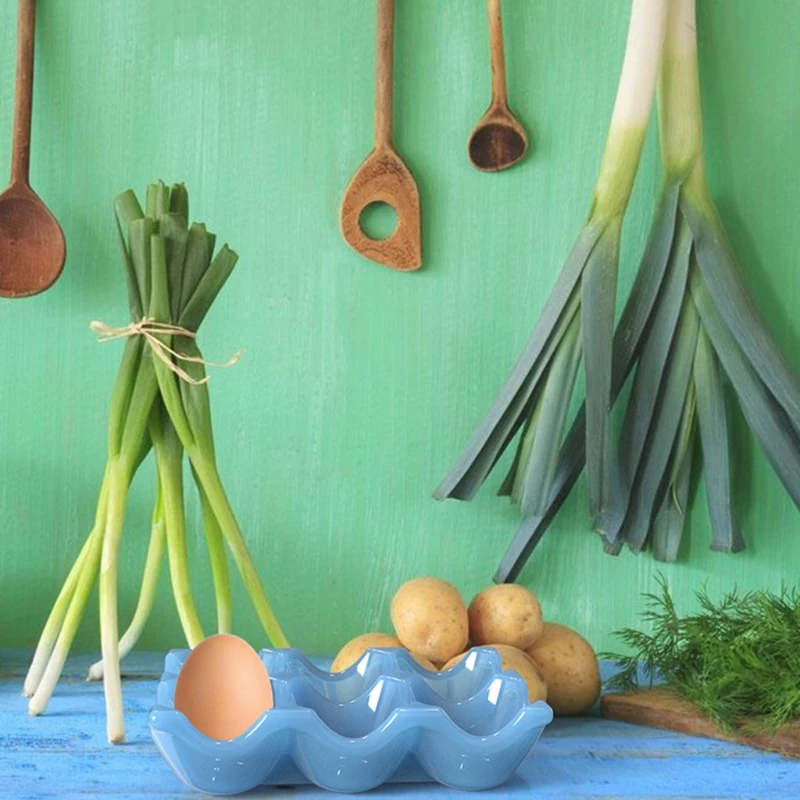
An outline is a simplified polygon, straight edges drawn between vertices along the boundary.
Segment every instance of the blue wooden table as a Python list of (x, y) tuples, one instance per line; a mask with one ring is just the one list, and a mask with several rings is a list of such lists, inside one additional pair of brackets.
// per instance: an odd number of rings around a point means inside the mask
[[(154, 654), (134, 654), (125, 664), (126, 683), (124, 689), (128, 742), (115, 748), (106, 743), (102, 686), (83, 681), (89, 658), (72, 660), (45, 716), (33, 719), (26, 714), (26, 700), (19, 695), (27, 654), (0, 650), (0, 796), (26, 800), (42, 798), (112, 798), (116, 800), (202, 797), (184, 787), (161, 758), (150, 737), (147, 722), (164, 658)], [(484, 800), (504, 798), (660, 798), (773, 798), (783, 800), (800, 800), (800, 762), (745, 747), (590, 717), (554, 720), (513, 780), (503, 787), (477, 795)], [(472, 796), (430, 784), (387, 786), (366, 795), (390, 798), (415, 796), (436, 799)], [(247, 797), (291, 797), (300, 800), (337, 797), (313, 786), (286, 790), (252, 791)]]

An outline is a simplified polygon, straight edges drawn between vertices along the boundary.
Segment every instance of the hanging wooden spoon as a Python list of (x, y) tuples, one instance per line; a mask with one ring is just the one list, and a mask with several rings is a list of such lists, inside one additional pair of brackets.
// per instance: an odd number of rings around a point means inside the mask
[[(421, 266), (421, 242), (419, 193), (413, 175), (392, 146), (392, 93), (394, 0), (378, 0), (375, 117), (375, 146), (352, 178), (345, 192), (341, 209), (341, 228), (343, 237), (351, 247), (369, 259), (385, 266), (404, 271), (416, 270)], [(397, 216), (397, 227), (387, 238), (379, 240), (368, 237), (361, 228), (360, 219), (363, 210), (372, 203), (385, 203), (392, 207)]]
[(490, 106), (471, 133), (468, 144), (468, 151), (470, 159), (476, 168), (483, 171), (492, 172), (509, 168), (522, 159), (527, 149), (528, 139), (523, 127), (510, 110), (508, 106), (502, 26), (501, 0), (488, 0), (492, 77), (492, 98)]
[(0, 296), (11, 298), (30, 296), (42, 292), (51, 286), (62, 272), (66, 254), (65, 240), (58, 222), (29, 185), (29, 166), (33, 76), (35, 15), (35, 0), (19, 0), (18, 25), (17, 64), (10, 186), (0, 197)]

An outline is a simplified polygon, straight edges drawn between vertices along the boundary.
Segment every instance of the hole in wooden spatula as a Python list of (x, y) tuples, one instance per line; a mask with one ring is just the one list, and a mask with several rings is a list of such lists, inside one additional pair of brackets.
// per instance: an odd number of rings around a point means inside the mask
[(362, 210), (359, 217), (359, 226), (364, 235), (375, 241), (383, 241), (392, 235), (398, 226), (398, 216), (396, 211), (390, 204), (380, 201), (367, 204)]

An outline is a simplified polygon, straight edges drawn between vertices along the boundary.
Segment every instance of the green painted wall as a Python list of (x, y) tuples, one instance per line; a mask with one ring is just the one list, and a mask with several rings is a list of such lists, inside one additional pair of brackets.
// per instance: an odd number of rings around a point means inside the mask
[[(346, 637), (387, 624), (388, 598), (404, 579), (424, 572), (446, 576), (469, 594), (488, 582), (517, 521), (515, 511), (493, 496), (499, 474), (473, 504), (435, 503), (429, 495), (490, 403), (526, 338), (588, 208), (627, 33), (628, 0), (508, 0), (505, 7), (511, 101), (533, 134), (532, 156), (510, 173), (490, 177), (472, 170), (465, 156), (465, 138), (489, 99), (488, 43), (481, 0), (397, 0), (396, 141), (420, 182), (426, 269), (413, 275), (396, 274), (360, 259), (339, 238), (337, 212), (342, 190), (371, 145), (374, 0), (172, 0), (42, 0), (39, 10), (32, 180), (62, 223), (68, 242), (68, 265), (60, 282), (42, 297), (0, 303), (0, 644), (31, 645), (90, 524), (104, 457), (107, 402), (122, 348), (95, 343), (88, 321), (125, 322), (125, 288), (112, 228), (111, 201), (118, 191), (157, 178), (188, 183), (194, 212), (240, 252), (241, 263), (203, 330), (204, 352), (212, 359), (246, 347), (242, 364), (214, 376), (212, 392), (222, 474), (289, 637), (311, 651), (333, 651)], [(784, 350), (799, 369), (800, 147), (800, 6), (796, 0), (698, 0), (710, 182), (755, 294)], [(701, 484), (682, 562), (664, 571), (686, 604), (695, 588), (772, 587), (795, 580), (800, 550), (800, 516), (741, 425), (737, 438), (737, 497), (749, 550), (736, 556), (712, 554)], [(609, 631), (634, 620), (640, 592), (652, 588), (656, 565), (646, 556), (607, 557), (588, 528), (582, 481), (522, 577), (541, 597), (547, 614), (583, 629), (598, 646), (610, 644)], [(136, 485), (123, 552), (122, 617), (127, 620), (135, 601), (149, 521), (152, 473), (146, 471)], [(627, 224), (620, 291), (630, 286), (635, 257), (644, 242), (658, 180), (658, 155), (651, 135)], [(13, 80), (14, 2), (0, 9), (0, 157), (8, 153)], [(182, 644), (164, 572), (156, 613), (142, 645), (154, 649)], [(213, 618), (209, 577), (193, 496), (190, 511), (196, 589), (207, 621)], [(97, 647), (97, 614), (94, 602), (78, 641), (81, 648)], [(257, 644), (264, 642), (243, 602), (236, 629)]]

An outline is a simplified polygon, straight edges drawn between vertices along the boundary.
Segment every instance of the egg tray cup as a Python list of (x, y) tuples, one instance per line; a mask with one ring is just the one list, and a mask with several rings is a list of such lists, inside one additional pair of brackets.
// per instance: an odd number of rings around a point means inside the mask
[(174, 705), (176, 680), (189, 650), (172, 650), (168, 655), (150, 719), (151, 736), (176, 775), (193, 790), (220, 795), (236, 794), (261, 786), (313, 784), (336, 792), (363, 792), (385, 783), (435, 781), (455, 789), (476, 790), (496, 787), (509, 779), (531, 750), (554, 714), (545, 702), (528, 703), (527, 685), (515, 671), (502, 671), (499, 655), (493, 648), (475, 648), (453, 668), (441, 673), (427, 671), (403, 649), (369, 649), (356, 664), (341, 673), (328, 673), (316, 667), (297, 649), (267, 649), (258, 654), (273, 683), (274, 705), (243, 734), (227, 741), (217, 741), (198, 731)]

